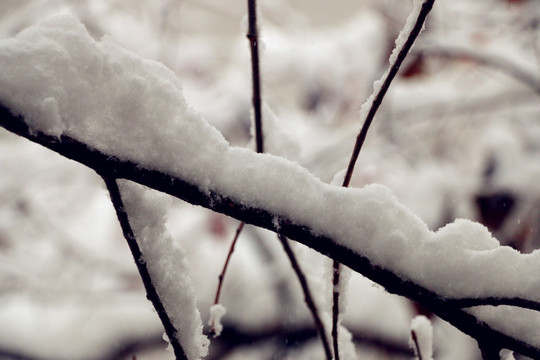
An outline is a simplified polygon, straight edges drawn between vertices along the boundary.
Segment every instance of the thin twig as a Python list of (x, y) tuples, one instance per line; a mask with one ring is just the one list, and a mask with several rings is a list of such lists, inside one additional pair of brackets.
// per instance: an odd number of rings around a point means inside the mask
[[(247, 35), (250, 45), (252, 76), (252, 103), (254, 114), (255, 140), (257, 153), (264, 153), (264, 148), (262, 122), (261, 97), (259, 58), (258, 44), (257, 7), (256, 0), (248, 0), (248, 28)], [(214, 304), (218, 304), (221, 290), (225, 277), (229, 262), (245, 223), (241, 222), (236, 231), (235, 236), (232, 242), (221, 274), (219, 275), (218, 286), (215, 297)], [(210, 332), (215, 333), (214, 323)]]
[[(218, 285), (217, 290), (215, 295), (214, 304), (215, 305), (219, 304), (220, 295), (226, 272), (233, 252), (234, 252), (237, 241), (242, 230), (245, 224), (244, 222), (241, 222), (236, 231), (232, 242), (227, 255), (223, 268), (218, 278)], [(211, 324), (212, 329), (211, 330), (212, 335), (215, 333), (214, 324)]]
[(422, 360), (422, 356), (421, 349), (419, 345), (417, 336), (415, 331), (413, 330), (411, 330), (411, 337), (413, 341), (415, 347), (418, 360)]
[(399, 70), (403, 62), (421, 31), (427, 16), (431, 10), (435, 0), (426, 0), (423, 4), (415, 24), (402, 48), (399, 52), (394, 64), (392, 64), (377, 94), (374, 99), (360, 132), (357, 137), (356, 141), (342, 186), (348, 188), (358, 156), (367, 136), (367, 133), (388, 89)]
[(311, 294), (307, 280), (302, 270), (290, 245), (288, 240), (285, 236), (278, 234), (278, 237), (290, 261), (292, 267), (299, 281), (304, 294), (304, 298), (308, 308), (312, 315), (316, 327), (322, 342), (327, 359), (332, 360), (332, 353), (330, 347), (322, 321), (318, 313), (318, 310)]
[(256, 150), (259, 153), (264, 152), (264, 148), (262, 124), (261, 95), (259, 56), (259, 46), (257, 18), (257, 7), (256, 0), (248, 0), (248, 26), (247, 37), (250, 43), (252, 76), (252, 100), (254, 115), (255, 130)]
[(338, 339), (339, 317), (340, 312), (339, 303), (339, 299), (340, 293), (339, 289), (341, 268), (341, 264), (337, 261), (333, 261), (333, 267), (332, 290), (332, 335), (333, 343), (334, 359), (339, 360), (339, 343)]
[(109, 192), (111, 200), (115, 210), (125, 238), (127, 242), (144, 285), (147, 294), (147, 298), (151, 301), (163, 325), (169, 341), (173, 348), (177, 360), (188, 359), (177, 337), (177, 330), (174, 326), (164, 306), (154, 285), (150, 274), (145, 262), (134, 233), (130, 224), (128, 215), (125, 210), (123, 202), (116, 178), (108, 175), (101, 174), (104, 181)]
[(214, 304), (218, 304), (222, 287), (224, 277), (228, 267), (232, 254), (234, 251), (236, 243), (243, 228), (245, 224), (244, 222), (241, 222), (237, 229), (231, 245), (225, 262), (222, 271), (219, 276), (219, 282), (215, 297)]
[[(363, 125), (357, 137), (342, 186), (347, 187), (349, 186), (360, 151), (365, 141), (368, 131), (389, 87), (397, 74), (402, 64), (413, 45), (416, 39), (422, 30), (426, 19), (433, 6), (435, 0), (427, 0), (423, 3), (415, 24), (398, 54), (394, 63), (390, 65), (390, 69), (385, 73), (386, 77), (382, 79), (382, 83), (372, 103)], [(334, 260), (333, 267), (334, 271), (333, 282), (332, 333), (334, 340), (334, 352), (338, 357), (338, 329), (339, 307), (339, 293), (335, 288), (339, 288), (340, 274), (340, 264)]]

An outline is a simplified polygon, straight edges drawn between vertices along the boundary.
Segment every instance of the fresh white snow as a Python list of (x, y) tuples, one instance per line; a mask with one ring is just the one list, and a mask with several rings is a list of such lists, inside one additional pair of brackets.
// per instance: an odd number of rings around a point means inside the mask
[(216, 337), (220, 336), (223, 329), (223, 326), (221, 322), (222, 317), (226, 314), (226, 309), (223, 305), (219, 304), (215, 304), (211, 306), (210, 311), (210, 317), (208, 323), (211, 326), (215, 333), (214, 336)]

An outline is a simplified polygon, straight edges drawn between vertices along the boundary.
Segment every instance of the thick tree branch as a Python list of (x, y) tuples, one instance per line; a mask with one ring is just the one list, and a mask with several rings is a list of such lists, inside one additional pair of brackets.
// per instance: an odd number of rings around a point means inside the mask
[(450, 301), (419, 285), (371, 262), (368, 258), (357, 253), (326, 236), (317, 234), (305, 225), (294, 223), (292, 219), (282, 214), (275, 214), (262, 207), (257, 208), (247, 206), (226, 194), (219, 193), (212, 189), (201, 190), (199, 186), (161, 171), (144, 168), (138, 164), (117, 158), (112, 154), (104, 154), (72, 138), (65, 136), (58, 138), (30, 130), (21, 117), (12, 115), (8, 109), (0, 105), (0, 125), (10, 131), (42, 145), (68, 158), (81, 163), (93, 169), (99, 174), (108, 174), (112, 177), (128, 179), (166, 193), (188, 202), (231, 216), (245, 222), (271, 230), (303, 244), (347, 266), (386, 288), (391, 293), (401, 295), (419, 303), (440, 317), (477, 340), (496, 342), (500, 346), (533, 358), (540, 358), (540, 349), (498, 331), (461, 309)]

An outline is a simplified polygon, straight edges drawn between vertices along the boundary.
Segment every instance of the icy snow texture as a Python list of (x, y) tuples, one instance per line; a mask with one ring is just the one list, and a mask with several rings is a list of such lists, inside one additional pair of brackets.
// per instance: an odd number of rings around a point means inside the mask
[(223, 326), (221, 322), (221, 318), (226, 314), (226, 309), (223, 305), (219, 304), (215, 304), (211, 306), (210, 311), (210, 317), (208, 323), (208, 325), (212, 326), (212, 327), (215, 332), (215, 337), (216, 337), (220, 336), (223, 329)]
[(188, 359), (198, 359), (207, 355), (209, 341), (202, 333), (202, 324), (196, 301), (196, 296), (191, 282), (189, 266), (179, 245), (175, 243), (165, 227), (166, 214), (170, 204), (170, 198), (132, 182), (120, 180), (119, 185), (126, 210), (143, 256), (139, 261), (145, 261), (157, 292), (174, 326), (179, 331), (177, 336)]
[[(249, 150), (230, 147), (219, 132), (198, 116), (185, 102), (179, 82), (171, 71), (156, 62), (144, 60), (120, 48), (107, 38), (99, 42), (94, 41), (75, 18), (66, 15), (52, 18), (24, 31), (14, 38), (0, 42), (0, 102), (23, 116), (32, 128), (57, 136), (65, 134), (81, 140), (105, 153), (133, 161), (147, 167), (164, 171), (197, 185), (204, 191), (210, 189), (254, 207), (260, 207), (309, 227), (316, 233), (332, 238), (378, 265), (448, 298), (519, 297), (540, 302), (540, 251), (525, 255), (508, 247), (501, 247), (484, 226), (465, 220), (460, 220), (448, 225), (434, 233), (416, 216), (403, 206), (387, 188), (379, 185), (371, 185), (361, 189), (347, 189), (325, 184), (315, 178), (305, 169), (284, 159), (267, 154), (256, 154)], [(507, 318), (507, 312), (494, 308), (485, 310), (495, 317), (499, 314), (503, 331), (517, 337), (524, 336), (523, 327), (513, 327), (520, 322), (516, 318), (527, 318), (528, 312), (517, 311)], [(540, 347), (540, 338), (534, 337), (531, 342)]]
[(411, 331), (414, 332), (418, 346), (418, 349), (417, 349), (413, 339), (411, 337), (411, 344), (415, 350), (419, 352), (423, 360), (433, 360), (433, 329), (432, 325), (430, 321), (427, 317), (423, 316), (417, 316), (412, 320), (411, 327)]

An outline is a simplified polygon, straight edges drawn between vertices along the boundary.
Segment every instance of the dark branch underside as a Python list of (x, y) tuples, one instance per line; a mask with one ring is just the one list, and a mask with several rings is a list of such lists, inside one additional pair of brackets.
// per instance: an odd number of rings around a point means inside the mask
[[(233, 198), (211, 191), (205, 192), (196, 185), (161, 171), (146, 169), (132, 162), (118, 159), (112, 155), (104, 154), (75, 139), (65, 136), (58, 138), (30, 130), (22, 117), (12, 115), (9, 110), (0, 104), (0, 126), (12, 132), (44, 146), (68, 158), (88, 166), (103, 176), (128, 179), (149, 187), (169, 194), (192, 204), (201, 206), (230, 216), (250, 224), (268, 229), (301, 243), (347, 266), (386, 288), (391, 293), (401, 295), (421, 304), (440, 317), (474, 338), (480, 343), (488, 341), (533, 358), (540, 358), (540, 349), (496, 331), (470, 314), (459, 308), (459, 301), (446, 299), (427, 289), (411, 281), (404, 279), (385, 269), (371, 263), (369, 259), (339, 244), (331, 238), (315, 234), (307, 227), (300, 224), (296, 224), (285, 216), (272, 213), (262, 208), (254, 208), (245, 206)], [(465, 301), (466, 306), (472, 306)]]

